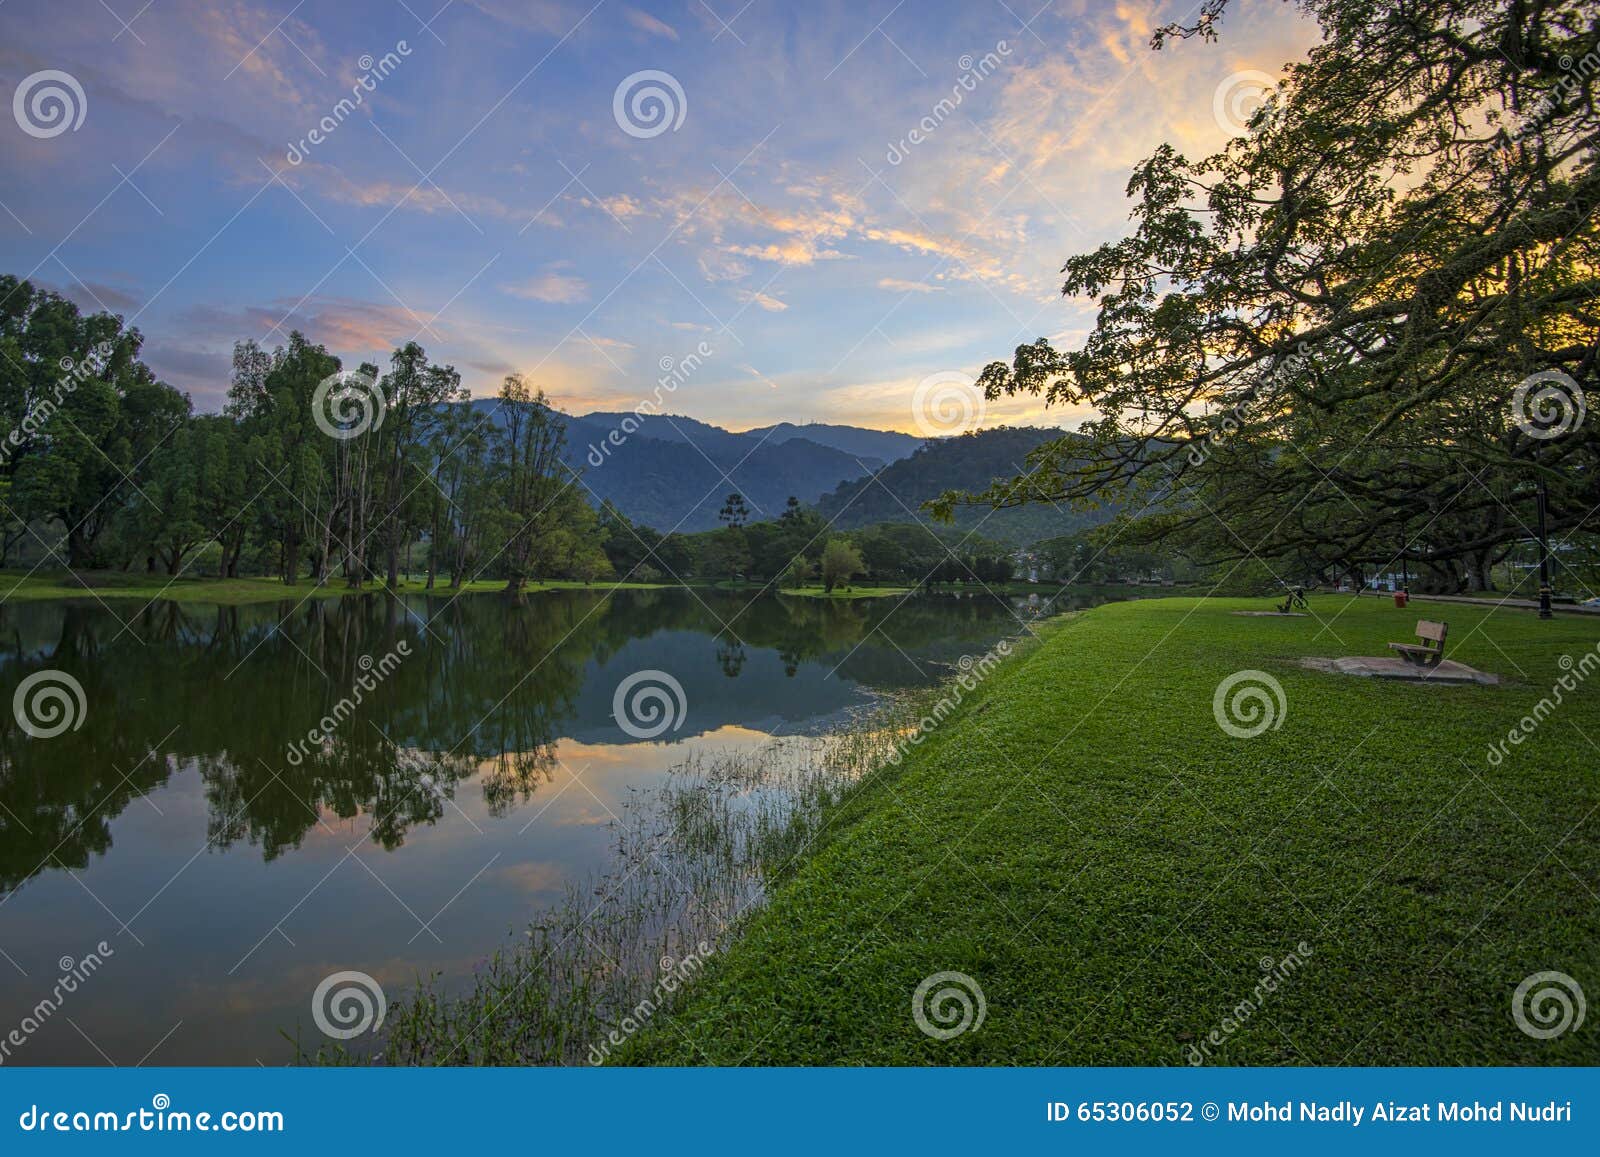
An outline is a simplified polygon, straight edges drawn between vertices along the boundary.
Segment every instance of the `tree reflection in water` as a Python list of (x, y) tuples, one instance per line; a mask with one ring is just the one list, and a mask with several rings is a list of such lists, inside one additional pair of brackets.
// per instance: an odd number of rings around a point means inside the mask
[[(467, 780), (476, 779), (491, 816), (523, 805), (555, 772), (555, 741), (586, 729), (626, 743), (591, 706), (578, 710), (587, 679), (625, 647), (699, 637), (721, 676), (747, 684), (735, 698), (713, 684), (690, 688), (690, 702), (755, 714), (737, 703), (788, 698), (783, 688), (760, 689), (751, 679), (794, 678), (807, 662), (824, 662), (842, 682), (889, 690), (926, 684), (950, 661), (1016, 627), (1016, 612), (996, 599), (923, 598), (839, 601), (665, 589), (629, 592), (551, 592), (512, 604), (498, 598), (370, 595), (242, 607), (157, 602), (141, 609), (83, 601), (0, 605), (0, 690), (7, 702), (21, 679), (44, 669), (64, 670), (82, 683), (88, 708), (82, 727), (47, 741), (29, 740), (7, 712), (0, 727), (0, 887), (9, 892), (49, 868), (81, 868), (111, 848), (111, 823), (133, 801), (191, 767), (204, 781), (209, 848), (254, 844), (269, 861), (299, 848), (316, 825), (343, 823), (387, 849), (399, 848), (414, 826), (439, 821)], [(403, 645), (409, 654), (297, 761), (286, 755), (368, 672), (363, 665)], [(590, 688), (587, 698), (604, 700), (609, 688)], [(776, 662), (752, 668), (756, 655)]]

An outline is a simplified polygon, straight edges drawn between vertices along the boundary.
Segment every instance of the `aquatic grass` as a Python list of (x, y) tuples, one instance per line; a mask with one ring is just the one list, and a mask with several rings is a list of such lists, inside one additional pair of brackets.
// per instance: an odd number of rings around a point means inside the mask
[(797, 869), (807, 851), (877, 768), (884, 768), (893, 738), (913, 725), (920, 697), (900, 695), (847, 719), (830, 735), (779, 738), (752, 752), (693, 756), (671, 769), (661, 786), (631, 790), (613, 824), (614, 863), (606, 872), (569, 888), (561, 900), (539, 914), (516, 938), (480, 963), (471, 977), (419, 976), (415, 990), (392, 1000), (384, 1027), (374, 1046), (359, 1052), (330, 1044), (304, 1059), (323, 1064), (446, 1065), (533, 1065), (597, 1063), (615, 1051), (612, 1033), (627, 1034), (665, 1011), (658, 1003), (661, 979), (685, 960), (723, 951), (772, 887)]

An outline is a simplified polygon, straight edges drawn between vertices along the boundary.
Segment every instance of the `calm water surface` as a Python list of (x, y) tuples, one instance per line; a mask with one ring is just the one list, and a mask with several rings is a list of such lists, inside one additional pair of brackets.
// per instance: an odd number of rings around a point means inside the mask
[[(606, 868), (625, 795), (649, 787), (687, 756), (756, 748), (776, 736), (817, 733), (892, 690), (926, 685), (1050, 608), (1039, 600), (928, 596), (833, 602), (704, 590), (540, 593), (517, 607), (488, 594), (455, 599), (364, 597), (244, 607), (70, 601), (0, 606), (0, 695), (8, 706), (23, 679), (46, 668), (67, 672), (84, 687), (83, 725), (54, 738), (28, 738), (5, 710), (0, 741), (0, 1038), (53, 991), (62, 969), (106, 942), (113, 954), (5, 1063), (285, 1063), (295, 1056), (285, 1031), (314, 1046), (322, 1038), (310, 1021), (310, 993), (332, 971), (361, 969), (394, 994), (435, 973), (447, 989), (573, 883)], [(643, 739), (612, 716), (617, 685), (638, 671), (667, 672), (684, 690), (680, 726)], [(372, 686), (321, 742), (305, 738), (364, 678)]]

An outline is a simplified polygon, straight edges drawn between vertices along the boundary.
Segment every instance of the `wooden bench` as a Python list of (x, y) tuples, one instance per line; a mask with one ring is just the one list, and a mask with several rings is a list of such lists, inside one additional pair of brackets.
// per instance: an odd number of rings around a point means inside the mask
[(1447, 623), (1419, 620), (1414, 631), (1420, 643), (1414, 644), (1390, 642), (1387, 647), (1398, 652), (1406, 662), (1429, 668), (1437, 666), (1444, 658), (1444, 646), (1447, 633)]

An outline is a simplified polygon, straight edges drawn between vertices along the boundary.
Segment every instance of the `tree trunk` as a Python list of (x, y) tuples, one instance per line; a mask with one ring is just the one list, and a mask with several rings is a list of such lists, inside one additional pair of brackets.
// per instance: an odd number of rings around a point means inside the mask
[(1473, 591), (1484, 592), (1493, 590), (1492, 569), (1488, 552), (1477, 552), (1467, 558), (1469, 584)]
[(284, 539), (283, 550), (282, 579), (288, 585), (295, 585), (297, 579), (300, 554), (300, 548), (297, 534), (291, 531)]
[(68, 566), (73, 570), (90, 568), (92, 561), (91, 544), (83, 533), (81, 526), (77, 526), (68, 533), (67, 542)]

